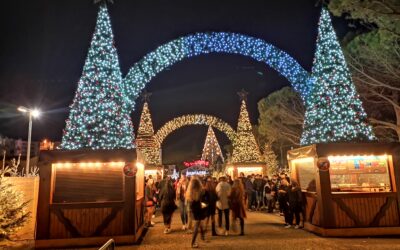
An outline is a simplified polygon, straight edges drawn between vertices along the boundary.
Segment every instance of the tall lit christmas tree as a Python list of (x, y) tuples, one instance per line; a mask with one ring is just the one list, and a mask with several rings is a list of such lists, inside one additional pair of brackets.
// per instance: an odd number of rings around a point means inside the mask
[(66, 123), (61, 145), (61, 149), (79, 149), (83, 148), (100, 149), (132, 148), (134, 139), (133, 128), (129, 112), (123, 99), (122, 88), (122, 78), (116, 49), (114, 45), (113, 35), (110, 20), (107, 9), (106, 4), (102, 3), (99, 10), (96, 26), (83, 70), (73, 102), (70, 107), (70, 113)]
[(319, 22), (317, 44), (312, 71), (315, 82), (313, 89), (307, 100), (304, 129), (301, 141), (301, 144), (305, 144), (340, 141), (354, 141), (371, 140), (375, 139), (371, 126), (367, 123), (367, 117), (358, 94), (352, 81), (350, 72), (347, 65), (341, 48), (332, 25), (329, 12), (323, 7)]
[(215, 164), (219, 158), (223, 162), (225, 161), (224, 160), (222, 152), (219, 144), (212, 127), (210, 125), (208, 128), (207, 134), (202, 153), (201, 160), (208, 161), (212, 167)]
[(271, 143), (267, 142), (264, 147), (263, 153), (263, 157), (267, 167), (269, 174), (273, 174), (277, 173), (279, 169), (279, 165), (277, 159), (277, 157), (274, 151), (272, 150)]
[(161, 164), (160, 145), (156, 141), (154, 135), (154, 130), (150, 111), (148, 105), (149, 98), (151, 94), (145, 91), (142, 95), (144, 102), (143, 108), (140, 119), (136, 140), (136, 145), (138, 150), (143, 154), (144, 160), (147, 164), (156, 165)]
[(262, 158), (260, 152), (259, 147), (255, 139), (249, 117), (246, 105), (246, 99), (247, 93), (243, 90), (238, 93), (241, 99), (241, 104), (240, 111), (237, 128), (237, 135), (235, 140), (233, 144), (232, 163), (241, 163), (262, 162)]

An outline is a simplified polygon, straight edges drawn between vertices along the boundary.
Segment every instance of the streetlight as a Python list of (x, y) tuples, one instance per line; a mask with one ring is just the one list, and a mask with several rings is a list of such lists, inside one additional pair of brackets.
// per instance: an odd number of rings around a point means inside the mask
[(25, 172), (26, 170), (26, 176), (28, 176), (29, 172), (30, 156), (31, 142), (32, 124), (32, 118), (36, 118), (40, 116), (40, 111), (37, 109), (29, 109), (25, 107), (21, 106), (19, 108), (18, 106), (18, 111), (22, 112), (23, 113), (28, 113), (29, 117), (29, 121), (28, 140), (27, 150), (26, 163), (26, 167)]

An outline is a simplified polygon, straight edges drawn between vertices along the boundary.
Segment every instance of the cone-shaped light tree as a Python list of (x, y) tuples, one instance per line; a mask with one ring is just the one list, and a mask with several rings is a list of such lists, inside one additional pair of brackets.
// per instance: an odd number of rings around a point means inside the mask
[(353, 141), (374, 140), (375, 138), (371, 127), (367, 121), (367, 117), (358, 94), (352, 81), (350, 72), (341, 48), (332, 25), (329, 13), (324, 7), (320, 16), (316, 49), (312, 70), (312, 75), (315, 80), (312, 91), (306, 100), (307, 103), (306, 108), (304, 128), (301, 140), (301, 144), (307, 144), (340, 141)]
[(144, 102), (143, 109), (141, 115), (137, 134), (136, 141), (136, 145), (138, 150), (143, 154), (144, 160), (147, 164), (156, 165), (161, 164), (160, 145), (156, 141), (154, 135), (154, 130), (150, 111), (148, 105), (148, 99), (151, 94), (146, 92), (143, 94)]
[(271, 143), (270, 142), (266, 142), (268, 143), (265, 143), (263, 154), (264, 160), (266, 164), (269, 174), (273, 174), (277, 173), (279, 169), (279, 165), (276, 154), (274, 152), (272, 149)]
[(223, 163), (224, 159), (224, 158), (219, 144), (212, 127), (210, 126), (209, 125), (202, 153), (201, 160), (208, 161), (212, 167), (216, 162), (220, 158)]
[(240, 111), (237, 128), (237, 135), (233, 145), (232, 159), (232, 163), (243, 163), (262, 162), (262, 159), (258, 144), (257, 143), (254, 136), (251, 123), (250, 122), (246, 104), (246, 97), (247, 93), (243, 90), (237, 94), (241, 97), (241, 104)]
[(123, 99), (122, 86), (122, 78), (116, 48), (115, 49), (111, 24), (106, 5), (103, 2), (100, 6), (95, 29), (83, 70), (73, 102), (70, 107), (70, 113), (66, 123), (61, 145), (61, 148), (70, 150), (83, 148), (100, 149), (133, 148), (133, 141), (134, 139), (133, 128), (129, 112)]

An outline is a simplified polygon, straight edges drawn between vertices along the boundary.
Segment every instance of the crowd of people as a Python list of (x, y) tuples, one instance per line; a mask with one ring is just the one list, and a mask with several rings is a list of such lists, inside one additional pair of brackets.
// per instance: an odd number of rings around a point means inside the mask
[[(277, 211), (285, 218), (285, 228), (293, 227), (297, 229), (300, 225), (300, 218), (303, 208), (303, 201), (301, 190), (297, 182), (291, 179), (284, 173), (274, 175), (270, 178), (259, 175), (250, 175), (246, 177), (242, 172), (238, 178), (234, 180), (229, 176), (224, 176), (217, 178), (208, 176), (204, 177), (194, 176), (189, 178), (183, 175), (177, 180), (172, 180), (169, 176), (162, 179), (158, 176), (155, 180), (150, 176), (146, 179), (145, 198), (146, 213), (145, 218), (145, 227), (151, 227), (155, 224), (152, 220), (157, 206), (162, 213), (164, 225), (164, 233), (168, 235), (171, 231), (171, 221), (175, 210), (179, 209), (180, 218), (182, 225), (182, 231), (192, 234), (191, 247), (198, 248), (197, 238), (200, 233), (200, 239), (204, 240), (211, 221), (211, 236), (223, 235), (228, 236), (230, 229), (242, 237), (245, 233), (244, 228), (245, 224), (246, 212), (263, 211), (270, 213)], [(240, 231), (235, 227), (239, 220)], [(295, 224), (292, 223), (295, 217)]]

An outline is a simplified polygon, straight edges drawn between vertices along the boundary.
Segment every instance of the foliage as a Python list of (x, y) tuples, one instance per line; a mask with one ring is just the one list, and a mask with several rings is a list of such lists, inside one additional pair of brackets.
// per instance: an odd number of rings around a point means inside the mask
[(300, 140), (304, 118), (305, 108), (299, 95), (290, 87), (285, 87), (280, 90), (274, 92), (270, 94), (265, 98), (261, 99), (258, 103), (259, 118), (258, 121), (258, 132), (263, 139), (259, 142), (261, 146), (268, 141), (269, 142), (277, 144), (285, 144), (300, 145)]
[(14, 233), (26, 223), (29, 220), (30, 212), (25, 211), (29, 201), (23, 202), (22, 194), (14, 189), (12, 184), (8, 183), (7, 177), (0, 177), (0, 240), (5, 239), (9, 239), (10, 235)]

